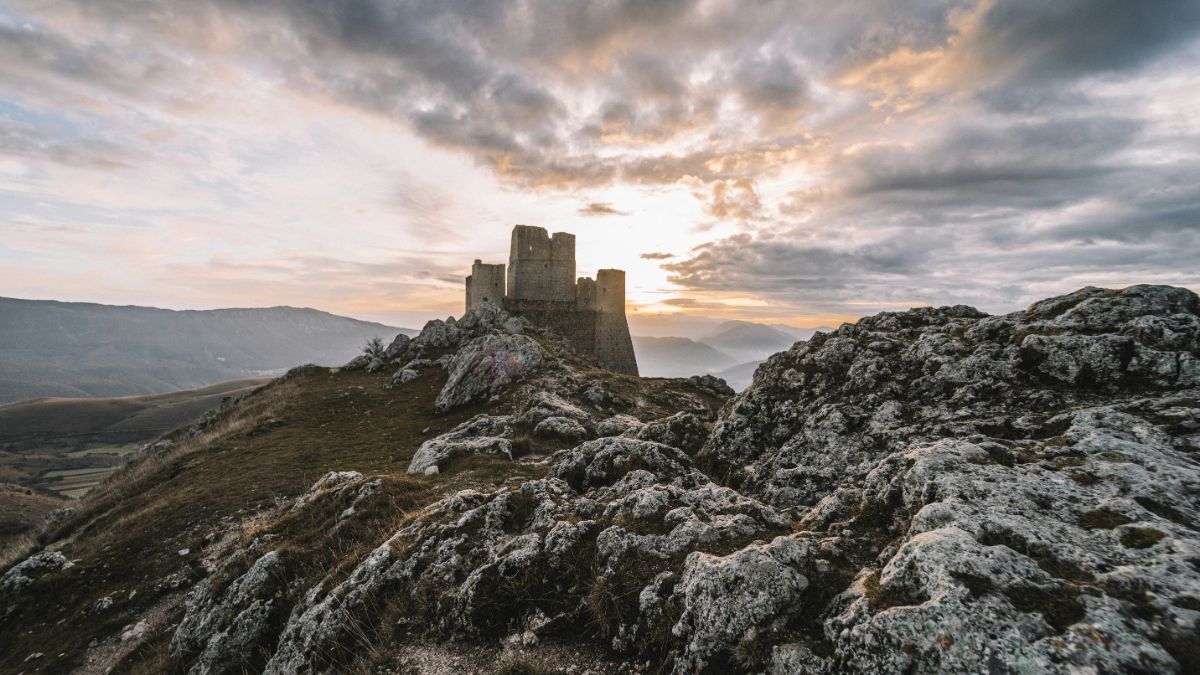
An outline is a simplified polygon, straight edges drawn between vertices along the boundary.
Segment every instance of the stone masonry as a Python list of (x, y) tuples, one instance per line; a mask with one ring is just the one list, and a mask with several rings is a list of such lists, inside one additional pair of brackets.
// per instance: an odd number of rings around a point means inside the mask
[(537, 324), (549, 327), (564, 336), (578, 351), (593, 355), (601, 366), (618, 373), (637, 375), (638, 371), (625, 312), (625, 274), (623, 270), (600, 269), (595, 279), (584, 277), (576, 279), (575, 235), (561, 232), (550, 235), (544, 228), (517, 224), (513, 229), (507, 273), (504, 264), (486, 264), (476, 259), (465, 284), (467, 311), (485, 302), (496, 304)]

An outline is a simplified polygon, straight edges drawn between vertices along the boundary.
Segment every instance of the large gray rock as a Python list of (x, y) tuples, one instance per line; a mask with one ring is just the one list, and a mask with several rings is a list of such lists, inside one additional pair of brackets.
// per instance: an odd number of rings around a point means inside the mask
[(406, 334), (400, 333), (392, 341), (385, 350), (383, 356), (387, 361), (394, 362), (405, 357), (411, 342), (411, 338)]
[(10, 568), (0, 579), (0, 591), (11, 598), (43, 576), (69, 568), (71, 564), (61, 551), (42, 551), (32, 555)]
[(449, 378), (435, 400), (435, 408), (442, 412), (470, 403), (482, 397), (496, 394), (509, 385), (539, 369), (545, 362), (544, 350), (533, 340), (525, 335), (502, 333), (490, 333), (474, 339), (462, 346), (454, 356), (449, 367)]
[(247, 664), (278, 630), (286, 613), (282, 595), (286, 589), (285, 560), (278, 551), (271, 551), (258, 558), (247, 570), (219, 591), (213, 580), (229, 574), (229, 567), (236, 565), (249, 551), (228, 559), (213, 577), (202, 580), (192, 591), (185, 604), (185, 613), (171, 641), (171, 654), (180, 659), (196, 658), (189, 672), (193, 675), (220, 675), (245, 672)]
[(538, 391), (532, 395), (524, 411), (518, 419), (521, 423), (530, 427), (535, 427), (543, 421), (549, 418), (563, 418), (572, 420), (584, 427), (590, 429), (593, 424), (590, 414), (577, 405), (558, 395), (547, 391)]
[(725, 557), (693, 552), (688, 557), (675, 592), (681, 599), (683, 613), (671, 632), (685, 641), (676, 669), (691, 672), (727, 669), (731, 654), (736, 665), (751, 666), (751, 662), (737, 663), (739, 647), (749, 656), (752, 641), (764, 639), (785, 628), (788, 621), (806, 608), (803, 593), (809, 585), (809, 579), (800, 571), (811, 557), (808, 545), (790, 537), (779, 537), (769, 544), (751, 545)]
[(534, 436), (541, 438), (556, 439), (571, 442), (577, 442), (587, 439), (590, 435), (587, 429), (576, 420), (565, 417), (548, 417), (539, 422), (533, 430)]
[(423, 443), (418, 449), (411, 460), (407, 470), (408, 474), (426, 474), (432, 466), (440, 468), (455, 458), (477, 454), (502, 454), (512, 459), (513, 449), (511, 441), (514, 419), (510, 416), (498, 416), (478, 415), (449, 431)]
[(652, 441), (675, 447), (690, 453), (698, 451), (703, 445), (708, 433), (707, 428), (703, 420), (693, 413), (680, 412), (671, 416), (649, 422), (637, 429), (626, 432), (639, 439)]

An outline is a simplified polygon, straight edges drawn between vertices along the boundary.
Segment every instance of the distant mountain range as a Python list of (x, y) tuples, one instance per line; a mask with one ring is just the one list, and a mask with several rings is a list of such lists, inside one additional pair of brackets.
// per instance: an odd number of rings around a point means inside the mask
[(744, 321), (719, 321), (691, 319), (667, 325), (644, 320), (640, 327), (656, 331), (668, 327), (693, 333), (691, 337), (634, 336), (634, 346), (641, 374), (647, 377), (685, 377), (698, 374), (714, 374), (724, 379), (734, 388), (739, 390), (749, 385), (757, 365), (771, 354), (789, 349), (796, 341), (806, 339), (819, 330), (833, 330), (824, 326), (814, 329), (803, 329), (777, 324), (762, 324)]
[(378, 336), (388, 341), (398, 333), (415, 331), (339, 316), (313, 309), (285, 307), (177, 311), (144, 307), (0, 298), (0, 404), (38, 397), (124, 396), (163, 393), (242, 378), (274, 376), (300, 364), (341, 365), (357, 354), (368, 339)]
[[(372, 336), (388, 340), (402, 332), (412, 335), (417, 331), (344, 317), (312, 309), (287, 307), (177, 311), (146, 307), (0, 298), (0, 404), (42, 397), (104, 397), (158, 394), (205, 386), (235, 379), (273, 377), (299, 364), (340, 365), (354, 357)], [(777, 324), (717, 320), (705, 317), (631, 316), (635, 334), (644, 329), (652, 334), (633, 338), (641, 374), (650, 377), (681, 377), (711, 373), (723, 377), (737, 390), (748, 385), (755, 366), (766, 357), (810, 336), (814, 331)], [(682, 335), (663, 335), (665, 330), (680, 330)]]
[(735, 364), (734, 358), (707, 344), (682, 337), (634, 337), (633, 341), (640, 374), (645, 377), (686, 377), (692, 375), (710, 373)]

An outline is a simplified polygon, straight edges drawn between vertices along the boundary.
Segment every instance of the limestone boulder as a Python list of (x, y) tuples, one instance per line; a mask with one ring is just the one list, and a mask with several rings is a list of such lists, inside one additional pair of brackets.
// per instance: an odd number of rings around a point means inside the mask
[(639, 428), (625, 432), (639, 439), (652, 441), (675, 447), (689, 453), (694, 453), (702, 447), (708, 435), (707, 426), (701, 418), (692, 413), (682, 412), (670, 416), (649, 422)]
[(479, 415), (459, 425), (450, 431), (422, 443), (411, 460), (407, 470), (408, 474), (428, 474), (432, 466), (440, 471), (441, 467), (453, 460), (460, 457), (478, 454), (501, 454), (511, 459), (513, 454), (512, 438), (514, 419), (510, 416), (500, 416)]
[(710, 374), (690, 376), (687, 381), (694, 386), (704, 390), (716, 397), (723, 398), (728, 398), (733, 396), (736, 392), (728, 384), (725, 380)]
[(632, 437), (636, 437), (637, 432), (645, 425), (635, 417), (625, 414), (618, 414), (603, 420), (596, 425), (597, 436), (604, 437), (628, 435)]
[(248, 569), (222, 588), (214, 584), (215, 580), (234, 573), (233, 569), (257, 549), (253, 547), (226, 560), (214, 576), (203, 580), (192, 590), (185, 604), (185, 613), (171, 640), (171, 654), (177, 658), (195, 658), (195, 663), (188, 672), (194, 675), (220, 675), (244, 672), (248, 661), (280, 628), (286, 615), (283, 593), (286, 589), (287, 569), (286, 557), (278, 551), (270, 551), (255, 560)]
[(491, 333), (473, 339), (461, 347), (451, 360), (448, 370), (448, 380), (435, 400), (435, 408), (442, 412), (498, 393), (511, 384), (541, 368), (545, 361), (544, 352), (537, 342), (523, 335), (503, 333)]
[(548, 391), (537, 391), (531, 396), (519, 418), (521, 423), (530, 427), (535, 427), (543, 421), (552, 417), (569, 419), (588, 429), (592, 429), (593, 423), (591, 415), (579, 406), (559, 395)]
[(570, 442), (578, 442), (586, 439), (591, 435), (585, 427), (573, 418), (553, 416), (545, 418), (536, 425), (533, 430), (533, 435), (540, 438), (555, 439)]

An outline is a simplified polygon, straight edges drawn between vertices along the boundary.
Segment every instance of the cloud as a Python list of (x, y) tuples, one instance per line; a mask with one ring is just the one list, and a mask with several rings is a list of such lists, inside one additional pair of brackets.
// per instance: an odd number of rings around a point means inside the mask
[[(479, 3), (462, 0), (271, 0), (249, 3), (232, 0), (19, 0), (0, 23), (0, 83), (10, 95), (0, 110), (1, 205), (25, 223), (53, 195), (56, 224), (110, 220), (169, 229), (229, 219), (196, 247), (252, 234), (318, 248), (327, 241), (304, 230), (384, 211), (371, 243), (400, 230), (404, 247), (434, 231), (464, 240), (463, 228), (512, 220), (510, 209), (474, 204), (478, 183), (425, 179), (424, 164), (434, 155), (460, 158), (457, 177), (484, 173), (505, 191), (590, 216), (620, 215), (674, 232), (643, 245), (687, 254), (645, 253), (641, 260), (664, 260), (661, 293), (751, 293), (781, 311), (853, 312), (911, 302), (963, 301), (997, 307), (1084, 282), (1156, 279), (1195, 284), (1200, 169), (1196, 58), (1200, 58), (1200, 5), (1186, 0), (1140, 3), (1121, 0), (983, 0), (817, 3), (717, 0)], [(293, 106), (333, 127), (391, 140), (400, 132), (419, 140), (370, 165), (337, 143), (344, 135), (276, 128), (275, 119), (246, 119), (265, 107), (275, 113)], [(432, 273), (406, 281), (440, 294), (458, 272), (429, 251), (409, 262)], [(287, 173), (300, 156), (338, 164), (320, 179)], [(581, 190), (610, 186), (621, 202), (575, 205)], [(150, 178), (158, 194), (109, 181), (119, 174)], [(335, 270), (311, 260), (305, 267), (314, 282), (333, 278)], [(349, 269), (352, 274), (399, 274), (397, 269)]]
[(630, 214), (628, 212), (619, 210), (614, 207), (609, 202), (591, 202), (576, 211), (581, 215), (592, 217), (599, 217), (619, 215), (622, 216)]

